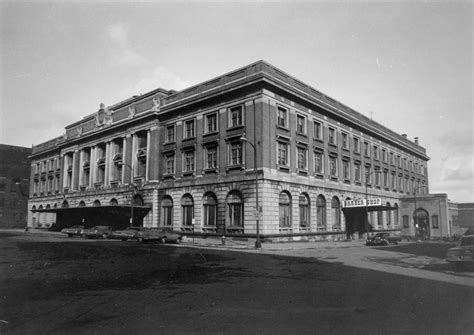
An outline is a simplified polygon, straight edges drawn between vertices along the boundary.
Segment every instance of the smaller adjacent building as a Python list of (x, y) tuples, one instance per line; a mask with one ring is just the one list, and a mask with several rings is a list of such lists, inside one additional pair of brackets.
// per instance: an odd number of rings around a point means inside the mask
[(27, 210), (29, 187), (30, 164), (28, 158), (32, 154), (32, 149), (23, 147), (0, 144), (0, 228), (24, 228), (27, 223)]
[(401, 227), (401, 235), (418, 239), (443, 239), (450, 238), (461, 235), (469, 228), (474, 228), (474, 203), (455, 203), (450, 201), (446, 193), (438, 194), (416, 194), (402, 197), (400, 213), (402, 222)]

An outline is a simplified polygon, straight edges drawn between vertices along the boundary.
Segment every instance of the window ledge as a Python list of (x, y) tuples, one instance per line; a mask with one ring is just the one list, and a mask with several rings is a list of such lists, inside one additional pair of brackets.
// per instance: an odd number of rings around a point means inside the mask
[(237, 165), (231, 165), (226, 167), (226, 171), (233, 170), (242, 170), (244, 169), (244, 165), (243, 164), (239, 164)]
[(305, 169), (298, 169), (298, 174), (304, 175), (308, 175), (308, 171)]
[(218, 169), (216, 168), (206, 168), (205, 170), (204, 168), (202, 172), (206, 174), (213, 173), (217, 173), (218, 171)]
[(325, 178), (324, 177), (324, 174), (320, 173), (315, 173), (315, 177), (321, 179)]
[(218, 135), (219, 133), (219, 131), (211, 131), (213, 132), (208, 132), (202, 135), (204, 137), (206, 137), (214, 135)]
[(276, 128), (282, 130), (289, 132), (291, 130), (288, 128), (280, 125), (276, 125)]
[(278, 165), (278, 169), (283, 171), (288, 172), (290, 171), (290, 167), (282, 165)]
[(225, 130), (230, 131), (244, 128), (246, 126), (242, 124), (242, 125), (230, 126)]
[(182, 175), (183, 177), (188, 176), (195, 176), (195, 171), (188, 171), (186, 172), (182, 172)]

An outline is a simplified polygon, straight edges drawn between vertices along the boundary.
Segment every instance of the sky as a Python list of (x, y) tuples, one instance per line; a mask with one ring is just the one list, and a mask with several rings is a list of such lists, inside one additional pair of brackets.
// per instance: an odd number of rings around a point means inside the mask
[(260, 60), (264, 60), (315, 88), (400, 134), (407, 134), (409, 139), (417, 137), (431, 159), (428, 164), (430, 193), (447, 193), (450, 200), (457, 202), (474, 202), (473, 75), (473, 5), (471, 1), (397, 1), (393, 2), (359, 1), (322, 2), (318, 1), (261, 1), (211, 2), (189, 1), (167, 2), (88, 1), (32, 2), (0, 0), (0, 143), (30, 147), (62, 135), (66, 126), (97, 111), (101, 102), (110, 105), (156, 88), (181, 90)]

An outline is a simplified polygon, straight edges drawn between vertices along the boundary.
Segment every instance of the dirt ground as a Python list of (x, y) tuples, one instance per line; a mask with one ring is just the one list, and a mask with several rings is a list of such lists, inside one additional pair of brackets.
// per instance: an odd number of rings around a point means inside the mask
[(472, 334), (474, 330), (474, 288), (350, 267), (313, 258), (302, 258), (244, 253), (234, 251), (195, 249), (170, 245), (141, 244), (110, 241), (85, 241), (78, 239), (45, 239), (0, 233), (0, 334), (325, 334)]

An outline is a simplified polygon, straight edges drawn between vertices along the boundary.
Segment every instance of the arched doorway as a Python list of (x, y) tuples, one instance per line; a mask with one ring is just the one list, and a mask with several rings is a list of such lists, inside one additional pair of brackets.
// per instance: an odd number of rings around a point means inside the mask
[(413, 215), (415, 230), (415, 238), (420, 239), (426, 239), (430, 237), (430, 232), (429, 215), (427, 211), (421, 208), (417, 209), (416, 209)]

